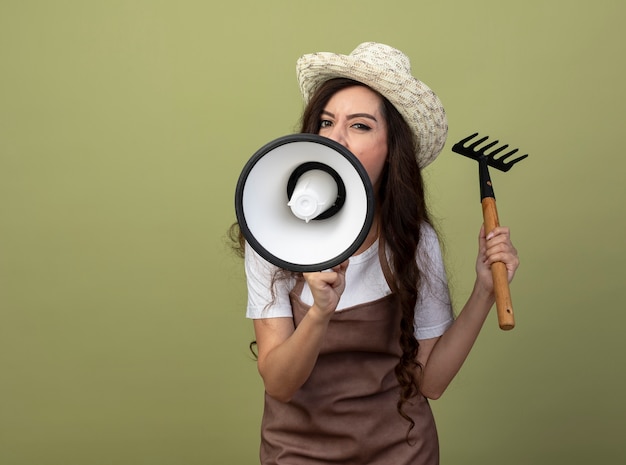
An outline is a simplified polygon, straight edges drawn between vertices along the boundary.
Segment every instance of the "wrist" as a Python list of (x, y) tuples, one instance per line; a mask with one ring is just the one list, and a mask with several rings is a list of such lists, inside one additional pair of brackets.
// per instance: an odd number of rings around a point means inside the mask
[(306, 315), (314, 322), (326, 325), (334, 312), (330, 310), (330, 312), (322, 310), (318, 305), (314, 303), (309, 309)]
[(472, 292), (472, 296), (476, 299), (485, 303), (490, 307), (495, 303), (495, 294), (492, 288), (488, 288), (482, 284), (478, 279), (474, 285), (473, 291)]

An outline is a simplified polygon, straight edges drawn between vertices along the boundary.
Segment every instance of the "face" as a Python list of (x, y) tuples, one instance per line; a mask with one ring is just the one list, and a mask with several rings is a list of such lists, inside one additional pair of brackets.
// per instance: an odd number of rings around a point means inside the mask
[(382, 113), (383, 104), (381, 96), (368, 88), (361, 86), (354, 86), (340, 90), (331, 97), (322, 113), (321, 117), (319, 134), (338, 142), (352, 152), (359, 160), (366, 170), (375, 189), (377, 189), (379, 181), (387, 156), (387, 124)]

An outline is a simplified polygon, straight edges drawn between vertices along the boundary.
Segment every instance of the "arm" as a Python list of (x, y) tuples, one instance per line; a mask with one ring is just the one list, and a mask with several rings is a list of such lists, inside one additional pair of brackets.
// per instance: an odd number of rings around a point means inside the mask
[(476, 266), (476, 279), (473, 290), (462, 310), (450, 328), (441, 337), (420, 341), (420, 347), (418, 353), (418, 360), (423, 368), (419, 382), (423, 394), (427, 397), (435, 399), (440, 397), (462, 366), (479, 334), (486, 318), (495, 301), (493, 286), (490, 270), (491, 263), (500, 261), (505, 263), (507, 268), (509, 281), (511, 281), (519, 264), (517, 253), (510, 240), (510, 231), (506, 228), (498, 227), (487, 238), (482, 227), (479, 236), (479, 250)]
[(308, 378), (316, 362), (330, 318), (335, 310), (345, 287), (345, 274), (347, 262), (329, 272), (305, 273), (304, 276), (313, 294), (314, 303), (296, 329), (291, 318), (255, 319), (254, 326), (258, 351), (258, 369), (263, 379), (266, 391), (269, 395), (283, 402), (288, 402), (296, 391), (301, 387)]

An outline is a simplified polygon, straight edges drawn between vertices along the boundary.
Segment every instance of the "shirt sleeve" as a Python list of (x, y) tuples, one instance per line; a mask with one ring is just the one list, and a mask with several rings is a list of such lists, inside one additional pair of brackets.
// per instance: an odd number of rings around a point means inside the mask
[[(248, 297), (247, 302), (246, 317), (252, 319), (287, 317), (293, 316), (289, 295), (290, 290), (293, 286), (293, 279), (283, 279), (277, 280), (273, 285), (272, 278), (279, 269), (265, 260), (259, 255), (246, 242), (244, 264), (246, 276)], [(272, 284), (274, 287), (274, 295), (272, 295)]]
[(420, 285), (415, 314), (415, 332), (417, 340), (432, 338), (440, 336), (452, 325), (454, 318), (443, 259), (439, 242), (434, 229), (429, 225), (425, 224), (422, 228), (422, 233), (417, 258), (418, 265), (423, 272), (423, 277)]

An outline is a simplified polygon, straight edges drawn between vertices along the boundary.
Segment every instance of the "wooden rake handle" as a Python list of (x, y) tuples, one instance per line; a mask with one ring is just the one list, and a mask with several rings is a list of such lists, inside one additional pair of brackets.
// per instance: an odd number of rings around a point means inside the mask
[[(515, 324), (513, 308), (511, 299), (506, 266), (503, 262), (497, 262), (492, 264), (491, 269), (495, 295), (496, 299), (497, 314), (499, 326), (503, 330), (510, 330), (514, 328)], [(495, 198), (491, 197), (486, 197), (481, 200), (482, 205), (485, 233), (488, 234), (494, 229), (499, 226), (499, 221)]]

